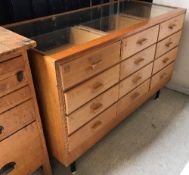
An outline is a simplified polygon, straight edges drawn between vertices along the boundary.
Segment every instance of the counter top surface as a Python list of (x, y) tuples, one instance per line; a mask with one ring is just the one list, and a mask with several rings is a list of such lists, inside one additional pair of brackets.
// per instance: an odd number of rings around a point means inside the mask
[(13, 52), (19, 49), (20, 48), (25, 47), (27, 49), (32, 48), (36, 46), (36, 42), (32, 40), (15, 33), (6, 29), (2, 27), (0, 27), (0, 56), (8, 54), (11, 52)]

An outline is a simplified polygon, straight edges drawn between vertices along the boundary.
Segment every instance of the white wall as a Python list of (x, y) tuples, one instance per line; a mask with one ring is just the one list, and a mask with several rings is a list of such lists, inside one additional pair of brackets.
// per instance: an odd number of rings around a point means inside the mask
[(155, 3), (164, 4), (168, 5), (181, 7), (188, 8), (188, 10), (185, 21), (183, 34), (182, 35), (181, 42), (178, 55), (177, 58), (175, 69), (172, 80), (171, 81), (168, 85), (169, 88), (183, 92), (189, 94), (189, 0), (154, 0), (153, 2)]

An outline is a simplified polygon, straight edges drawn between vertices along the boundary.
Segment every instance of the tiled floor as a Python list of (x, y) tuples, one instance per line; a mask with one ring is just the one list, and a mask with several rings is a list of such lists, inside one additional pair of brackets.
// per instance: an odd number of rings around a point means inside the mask
[[(77, 174), (80, 175), (179, 175), (189, 160), (189, 96), (183, 95), (183, 94), (166, 89), (164, 89), (161, 94), (160, 99), (156, 100), (150, 100), (134, 113), (133, 113), (131, 117), (126, 120), (116, 128), (98, 144), (95, 146), (77, 161)], [(57, 162), (54, 168), (54, 175), (65, 175), (65, 169), (59, 164)]]

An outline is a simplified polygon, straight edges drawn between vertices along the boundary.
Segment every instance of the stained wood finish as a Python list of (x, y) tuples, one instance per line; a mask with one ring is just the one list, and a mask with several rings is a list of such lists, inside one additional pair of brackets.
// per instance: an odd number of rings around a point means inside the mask
[(120, 91), (119, 96), (121, 97), (128, 93), (133, 89), (135, 88), (146, 80), (151, 77), (153, 64), (152, 63), (150, 64), (137, 72), (132, 75), (126, 79), (122, 81), (121, 80), (120, 87)]
[(4, 128), (0, 134), (0, 141), (4, 139), (22, 128), (31, 123), (35, 120), (35, 113), (34, 109), (33, 102), (34, 101), (30, 100), (19, 105), (12, 109), (11, 109), (4, 113), (0, 114), (0, 126)]
[(176, 58), (178, 49), (178, 47), (175, 48), (167, 53), (156, 60), (155, 61), (154, 63), (153, 74), (157, 73), (159, 71), (165, 67), (172, 62), (174, 62)]
[(159, 40), (161, 40), (168, 36), (169, 36), (182, 29), (185, 17), (185, 15), (180, 15), (165, 22), (160, 25), (160, 29)]
[(156, 58), (160, 57), (160, 56), (169, 51), (175, 47), (179, 45), (179, 43), (181, 35), (181, 31), (178, 32), (173, 35), (172, 35), (169, 37), (159, 42), (157, 45)]
[(101, 49), (97, 50), (92, 53), (82, 56), (79, 58), (71, 62), (63, 64), (60, 68), (62, 73), (62, 84), (64, 89), (67, 89), (80, 82), (87, 79), (96, 74), (115, 64), (119, 62), (120, 56), (120, 41), (115, 43), (107, 46)]
[(107, 108), (118, 100), (118, 86), (119, 85), (115, 86), (109, 90), (88, 103), (67, 117), (68, 126), (68, 134), (70, 134), (93, 118)]
[(1, 159), (0, 160), (0, 165), (1, 169), (5, 166), (12, 162), (16, 164), (12, 167), (14, 167), (10, 173), (8, 174), (15, 175), (22, 175), (31, 174), (41, 166), (41, 162), (43, 161), (43, 150), (42, 146), (36, 123), (33, 123), (27, 127), (13, 135), (13, 136), (6, 139), (1, 142), (0, 143), (0, 154)]
[(153, 44), (157, 41), (158, 35), (159, 26), (158, 25), (154, 27), (153, 27), (141, 32), (127, 38), (123, 40), (122, 49), (122, 59), (125, 59), (142, 50)]
[(119, 80), (119, 64), (97, 76), (69, 91), (64, 94), (65, 98), (66, 110), (66, 114), (69, 114), (78, 108), (104, 91), (116, 84)]
[[(64, 165), (68, 166), (85, 152), (136, 109), (165, 85), (171, 77), (159, 80), (160, 72), (165, 72), (171, 76), (172, 72), (167, 70), (167, 66), (175, 60), (165, 65), (157, 65), (159, 58), (176, 48), (179, 43), (179, 39), (181, 30), (176, 33), (170, 33), (162, 40), (158, 40), (160, 25), (165, 22), (180, 15), (185, 15), (186, 9), (176, 9), (164, 15), (153, 17), (147, 21), (113, 32), (83, 44), (80, 44), (69, 49), (61, 49), (51, 55), (34, 50), (30, 50), (30, 59), (38, 95), (39, 103), (50, 150), (54, 156)], [(170, 43), (170, 49), (165, 49), (165, 45), (169, 38), (177, 42), (173, 48)], [(77, 42), (83, 41), (79, 35)], [(153, 73), (156, 69), (160, 69), (154, 75)], [(146, 58), (140, 60), (138, 56)], [(94, 86), (97, 91), (93, 92)], [(154, 52), (156, 54), (154, 60)]]
[(148, 64), (154, 60), (156, 45), (154, 45), (144, 50), (129, 58), (121, 63), (120, 78), (123, 79), (126, 77), (127, 77), (140, 69)]

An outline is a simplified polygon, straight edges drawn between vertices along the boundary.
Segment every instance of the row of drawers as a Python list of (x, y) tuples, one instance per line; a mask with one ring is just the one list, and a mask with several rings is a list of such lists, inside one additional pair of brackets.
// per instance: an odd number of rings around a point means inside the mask
[[(119, 82), (119, 64), (101, 74), (100, 75), (73, 89), (67, 93), (65, 93), (66, 101), (68, 132), (69, 135), (75, 131), (93, 118), (100, 113), (113, 104), (118, 100), (130, 92), (152, 76), (154, 74), (158, 72), (171, 63), (176, 59), (177, 48), (175, 48), (170, 51), (161, 57), (155, 60), (153, 67), (153, 63), (148, 64), (138, 71), (127, 78)], [(80, 108), (70, 113), (70, 110), (80, 107)], [(100, 86), (98, 88), (94, 88), (96, 85)], [(165, 75), (161, 75), (163, 79), (166, 75)], [(89, 102), (85, 104), (86, 100), (90, 101)], [(152, 80), (152, 86), (155, 86), (153, 82)], [(101, 93), (106, 90), (107, 92)], [(88, 100), (92, 99), (91, 101)]]
[[(112, 101), (112, 105), (92, 120), (86, 125), (85, 125), (80, 129), (69, 137), (68, 136), (69, 151), (71, 152), (78, 147), (85, 144), (86, 141), (90, 138), (97, 139), (98, 141), (98, 136), (102, 129), (103, 130), (108, 130), (102, 132), (105, 133), (113, 127), (108, 126), (110, 125), (114, 125), (120, 120), (119, 118), (125, 117), (125, 111), (132, 107), (134, 103), (142, 98), (148, 94), (149, 90), (157, 90), (163, 86), (171, 77), (174, 65), (174, 63), (171, 63), (166, 67), (156, 74), (150, 79), (148, 79), (140, 85), (138, 87), (122, 98), (117, 101), (116, 103)], [(115, 91), (117, 90), (117, 86), (114, 86), (109, 92)], [(107, 101), (110, 100), (108, 96), (106, 98)], [(72, 120), (77, 120), (77, 118), (76, 118)], [(151, 80), (151, 84), (150, 86), (150, 82)], [(81, 118), (81, 116), (78, 117)], [(77, 121), (80, 122), (80, 120)]]
[[(122, 43), (120, 42), (115, 43), (92, 52), (78, 58), (68, 63), (60, 65), (61, 76), (62, 78), (62, 83), (64, 90), (67, 90), (97, 74), (121, 61), (122, 60), (126, 59), (159, 41), (155, 57), (159, 57), (166, 52), (177, 45), (178, 45), (179, 40), (181, 33), (177, 33), (175, 36), (167, 37), (182, 29), (184, 19), (184, 15), (176, 17), (165, 22), (159, 25), (157, 25), (146, 30), (133, 35), (126, 38), (122, 40)], [(145, 55), (149, 55), (149, 59), (153, 57), (154, 52), (151, 49), (151, 51), (134, 56), (136, 60), (135, 65), (141, 62), (144, 62), (143, 58), (143, 54)]]

